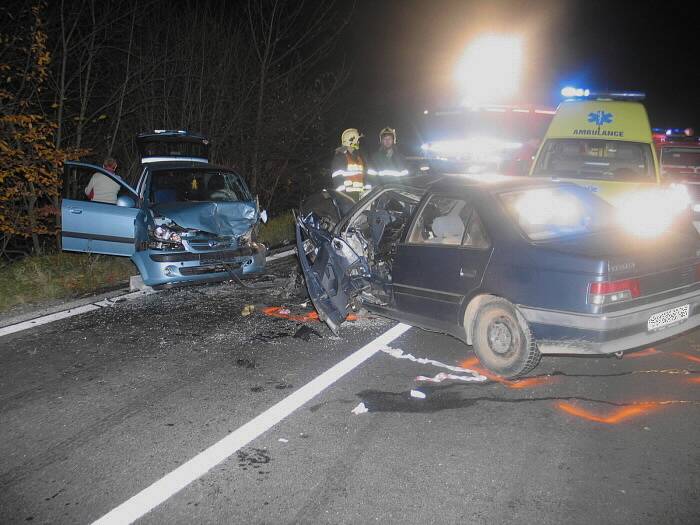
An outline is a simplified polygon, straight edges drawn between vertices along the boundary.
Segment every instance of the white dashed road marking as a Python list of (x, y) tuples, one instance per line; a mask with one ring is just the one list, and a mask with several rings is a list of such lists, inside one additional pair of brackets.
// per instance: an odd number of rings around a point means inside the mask
[(398, 324), (393, 327), (284, 399), (171, 472), (97, 520), (93, 524), (123, 524), (132, 523), (165, 501), (281, 421), (358, 366), (410, 329), (410, 325)]

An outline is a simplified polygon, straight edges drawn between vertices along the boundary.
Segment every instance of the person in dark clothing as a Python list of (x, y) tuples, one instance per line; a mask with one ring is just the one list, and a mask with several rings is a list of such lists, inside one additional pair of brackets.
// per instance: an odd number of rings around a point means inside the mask
[(386, 183), (399, 177), (405, 176), (409, 174), (405, 158), (398, 150), (396, 146), (396, 131), (392, 128), (387, 127), (382, 129), (379, 136), (380, 140), (380, 148), (373, 154), (368, 171), (368, 181), (369, 185)]
[(350, 128), (343, 131), (341, 138), (341, 146), (336, 149), (332, 164), (332, 170), (333, 187), (338, 191), (345, 192), (355, 200), (359, 200), (364, 194), (366, 190), (365, 185), (365, 177), (366, 163), (363, 157), (359, 151), (359, 141), (362, 136), (356, 128)]

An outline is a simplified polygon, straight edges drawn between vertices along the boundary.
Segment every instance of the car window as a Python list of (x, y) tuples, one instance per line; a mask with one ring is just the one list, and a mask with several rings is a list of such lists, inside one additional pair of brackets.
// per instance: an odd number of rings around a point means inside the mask
[(482, 221), (476, 211), (473, 211), (466, 230), (462, 245), (468, 247), (480, 249), (484, 249), (490, 247), (490, 242), (486, 234)]
[(609, 140), (587, 139), (550, 139), (544, 144), (533, 173), (537, 176), (559, 177), (563, 178), (609, 180), (624, 182), (651, 182), (655, 176), (650, 144)]
[(671, 177), (678, 176), (693, 175), (700, 178), (700, 147), (664, 147), (661, 151), (661, 167), (665, 175)]
[(62, 194), (64, 198), (72, 200), (96, 202), (115, 205), (118, 197), (124, 195), (128, 195), (134, 197), (128, 189), (120, 184), (116, 179), (96, 170), (95, 167), (67, 165), (64, 172), (64, 176)]
[(465, 200), (442, 196), (432, 195), (421, 211), (414, 225), (408, 242), (418, 244), (461, 245), (468, 222), (473, 210)]
[(197, 201), (204, 202), (217, 201), (232, 202), (244, 200), (252, 200), (250, 193), (244, 183), (237, 174), (231, 172), (200, 170), (154, 170), (151, 175), (151, 179), (149, 191), (149, 201), (153, 204), (165, 204), (173, 202), (188, 202)]
[(614, 212), (612, 206), (586, 189), (572, 184), (556, 187), (536, 188), (500, 193), (499, 197), (504, 206), (521, 230), (533, 241), (541, 241), (595, 232), (614, 227)]

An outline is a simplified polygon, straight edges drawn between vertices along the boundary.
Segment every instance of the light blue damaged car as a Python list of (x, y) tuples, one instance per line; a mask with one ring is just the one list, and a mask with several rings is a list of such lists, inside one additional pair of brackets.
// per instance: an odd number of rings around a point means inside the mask
[(208, 163), (208, 139), (182, 131), (157, 131), (137, 136), (137, 143), (141, 157), (141, 174), (135, 188), (111, 172), (95, 165), (78, 162), (66, 162), (61, 214), (63, 250), (131, 257), (138, 268), (145, 284), (158, 287), (178, 284), (239, 278), (264, 271), (267, 248), (254, 239), (258, 224), (267, 220), (266, 212), (261, 210), (242, 177), (233, 170)]

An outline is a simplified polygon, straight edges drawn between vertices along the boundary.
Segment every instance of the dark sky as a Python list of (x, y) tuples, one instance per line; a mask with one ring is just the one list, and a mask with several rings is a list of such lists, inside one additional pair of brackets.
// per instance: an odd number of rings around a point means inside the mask
[(697, 72), (700, 55), (700, 2), (581, 1), (487, 0), (359, 0), (350, 24), (343, 34), (342, 46), (354, 67), (352, 77), (352, 95), (345, 105), (349, 111), (348, 126), (360, 126), (368, 137), (373, 137), (381, 126), (388, 124), (405, 131), (423, 108), (445, 107), (454, 103), (456, 95), (453, 77), (454, 64), (473, 37), (486, 32), (521, 35), (524, 42), (524, 77), (519, 102), (556, 106), (560, 100), (559, 89), (569, 84), (600, 89), (644, 90), (652, 126), (700, 127), (700, 76)]

